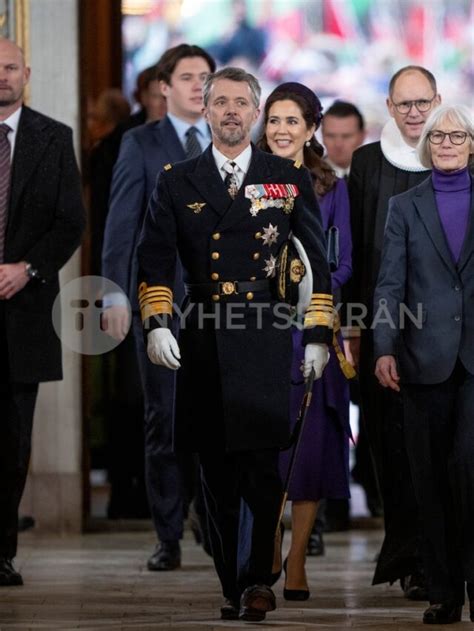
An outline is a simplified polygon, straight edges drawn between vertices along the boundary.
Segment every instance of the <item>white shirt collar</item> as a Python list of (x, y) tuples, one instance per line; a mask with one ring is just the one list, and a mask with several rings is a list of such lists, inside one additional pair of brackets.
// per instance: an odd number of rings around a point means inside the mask
[(227, 162), (231, 161), (235, 163), (238, 168), (237, 175), (244, 175), (239, 179), (242, 181), (248, 170), (252, 155), (252, 148), (250, 143), (237, 157), (230, 159), (223, 154), (212, 144), (212, 153), (221, 176), (224, 180), (226, 174), (224, 169), (222, 168)]
[(192, 124), (183, 120), (168, 112), (167, 116), (171, 122), (183, 146), (185, 146), (186, 140), (186, 134), (190, 127), (194, 127), (198, 130), (197, 138), (203, 150), (207, 147), (211, 140), (208, 126), (204, 118), (202, 117)]
[(1, 123), (6, 124), (11, 128), (12, 132), (16, 132), (18, 128), (20, 118), (22, 110), (22, 106), (21, 106), (7, 118)]
[(335, 164), (326, 156), (325, 155), (325, 160), (331, 167), (339, 178), (344, 178), (344, 177), (349, 175), (350, 171), (350, 166), (346, 168), (341, 167)]
[(390, 119), (385, 125), (382, 130), (380, 140), (382, 153), (390, 164), (404, 171), (415, 172), (429, 171), (430, 170), (423, 166), (419, 160), (416, 148), (407, 144), (404, 139), (394, 120)]

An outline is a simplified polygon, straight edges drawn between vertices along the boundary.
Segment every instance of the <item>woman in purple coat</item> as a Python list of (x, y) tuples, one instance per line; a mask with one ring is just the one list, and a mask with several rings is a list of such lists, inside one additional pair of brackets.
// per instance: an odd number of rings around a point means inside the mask
[[(312, 400), (306, 419), (290, 484), (288, 499), (292, 501), (292, 534), (290, 551), (284, 565), (286, 575), (284, 597), (288, 600), (307, 600), (309, 593), (305, 570), (306, 549), (320, 500), (324, 498), (344, 499), (349, 497), (349, 439), (351, 435), (349, 421), (349, 387), (334, 348), (330, 349), (330, 359), (321, 379), (315, 382)], [(283, 157), (302, 162), (312, 172), (325, 230), (335, 225), (339, 231), (339, 265), (332, 275), (332, 289), (337, 305), (339, 290), (351, 277), (351, 244), (348, 194), (345, 182), (337, 178), (330, 166), (322, 159), (323, 149), (314, 136), (322, 117), (322, 108), (318, 97), (307, 87), (298, 83), (286, 83), (277, 87), (267, 99), (264, 110), (264, 134), (259, 144), (261, 148)], [(304, 349), (301, 343), (302, 331), (295, 326), (293, 334), (294, 357), (292, 378), (294, 385), (292, 395), (292, 422), (296, 422), (304, 391), (303, 378), (300, 370)], [(289, 461), (289, 452), (281, 452), (281, 475), (285, 480)]]

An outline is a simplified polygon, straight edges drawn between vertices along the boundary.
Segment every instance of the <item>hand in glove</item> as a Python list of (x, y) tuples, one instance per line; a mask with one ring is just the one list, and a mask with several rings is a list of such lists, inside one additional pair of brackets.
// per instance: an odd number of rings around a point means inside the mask
[(303, 365), (302, 369), (304, 377), (307, 378), (310, 374), (312, 367), (315, 372), (315, 379), (319, 379), (322, 375), (324, 369), (329, 360), (329, 353), (327, 345), (323, 343), (310, 343), (305, 346), (305, 351)]
[(175, 338), (169, 329), (165, 328), (158, 328), (153, 330), (148, 334), (147, 343), (147, 353), (149, 358), (152, 363), (166, 367), (172, 370), (177, 370), (180, 366), (180, 352), (178, 344)]

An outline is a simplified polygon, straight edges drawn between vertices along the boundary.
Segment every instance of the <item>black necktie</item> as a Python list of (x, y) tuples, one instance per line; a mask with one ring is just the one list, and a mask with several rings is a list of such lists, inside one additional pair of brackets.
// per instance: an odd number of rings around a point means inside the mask
[(234, 200), (237, 195), (239, 190), (239, 183), (238, 178), (235, 172), (236, 163), (232, 161), (228, 161), (225, 166), (226, 175), (224, 179), (224, 183), (227, 189), (229, 194)]
[(0, 264), (4, 262), (5, 237), (8, 217), (7, 215), (8, 209), (8, 202), (10, 183), (10, 170), (11, 148), (7, 135), (11, 128), (5, 124), (0, 124)]
[(202, 151), (201, 146), (196, 136), (198, 132), (197, 127), (191, 126), (186, 133), (185, 151), (187, 159), (196, 157), (200, 155)]

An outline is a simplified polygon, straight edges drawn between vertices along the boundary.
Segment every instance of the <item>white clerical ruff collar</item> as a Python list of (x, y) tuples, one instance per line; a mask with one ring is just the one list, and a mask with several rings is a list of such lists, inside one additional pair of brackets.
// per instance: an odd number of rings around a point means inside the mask
[(399, 169), (412, 172), (430, 171), (420, 163), (417, 153), (416, 148), (412, 147), (406, 143), (394, 120), (390, 119), (385, 125), (382, 131), (380, 140), (382, 153), (388, 161), (392, 165)]

